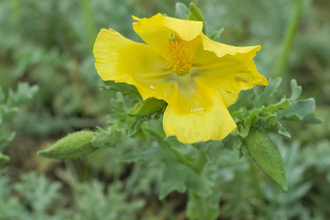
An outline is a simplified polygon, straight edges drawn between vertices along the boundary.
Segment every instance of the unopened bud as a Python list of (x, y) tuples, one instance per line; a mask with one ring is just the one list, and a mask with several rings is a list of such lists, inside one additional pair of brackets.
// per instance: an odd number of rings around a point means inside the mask
[(245, 140), (246, 142), (247, 148), (252, 158), (257, 164), (263, 172), (279, 185), (282, 189), (283, 193), (287, 191), (287, 184), (285, 167), (281, 155), (273, 142), (266, 133), (257, 129), (251, 128), (249, 134)]
[(96, 132), (88, 131), (81, 131), (70, 134), (56, 142), (53, 146), (46, 150), (40, 151), (37, 154), (40, 156), (55, 159), (73, 159), (83, 157), (88, 155), (94, 152), (97, 148), (94, 147), (91, 142), (97, 133)]

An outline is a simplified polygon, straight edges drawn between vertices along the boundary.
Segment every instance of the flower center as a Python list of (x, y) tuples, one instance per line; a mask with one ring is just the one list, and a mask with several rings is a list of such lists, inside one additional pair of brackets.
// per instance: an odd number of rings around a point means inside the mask
[(192, 61), (194, 57), (188, 53), (188, 47), (187, 42), (183, 41), (180, 37), (172, 32), (170, 32), (170, 35), (167, 48), (168, 50), (164, 57), (165, 61), (167, 65), (167, 69), (173, 69), (177, 74), (182, 75), (187, 73), (192, 64)]

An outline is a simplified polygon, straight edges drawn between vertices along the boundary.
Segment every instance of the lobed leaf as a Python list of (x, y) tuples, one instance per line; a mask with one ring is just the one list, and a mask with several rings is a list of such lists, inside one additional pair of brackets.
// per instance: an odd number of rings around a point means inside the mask
[(188, 7), (184, 4), (180, 2), (177, 2), (175, 6), (176, 11), (175, 12), (175, 17), (181, 19), (186, 20), (188, 17), (189, 11)]
[(121, 162), (127, 162), (127, 163), (143, 161), (149, 165), (153, 165), (158, 164), (165, 162), (169, 162), (171, 163), (177, 161), (174, 154), (169, 151), (163, 149), (165, 148), (163, 148), (159, 146), (155, 147), (150, 147), (146, 149), (138, 151), (131, 152), (127, 154), (120, 159)]
[(107, 130), (101, 129), (103, 128), (98, 128), (99, 132), (95, 135), (91, 141), (92, 145), (96, 148), (104, 148), (115, 147), (118, 139), (122, 132), (121, 130), (117, 130), (115, 125), (112, 126), (107, 128)]
[(273, 80), (271, 79), (270, 78), (269, 83), (267, 87), (265, 87), (264, 91), (259, 95), (257, 91), (257, 87), (253, 87), (255, 88), (253, 90), (256, 96), (254, 102), (253, 101), (254, 108), (260, 108), (263, 106), (267, 106), (269, 102), (270, 98), (272, 98), (276, 92), (282, 80), (281, 78), (278, 78)]
[(21, 194), (28, 203), (32, 205), (33, 210), (37, 212), (42, 212), (46, 210), (46, 208), (50, 206), (53, 202), (59, 198), (58, 190), (61, 188), (61, 183), (57, 182), (51, 182), (47, 180), (45, 176), (38, 176), (35, 172), (31, 172), (23, 175), (22, 178), (23, 182), (15, 185), (15, 189)]
[(10, 158), (6, 155), (5, 155), (0, 152), (0, 167), (5, 164), (9, 162), (10, 160)]
[(203, 28), (202, 30), (204, 34), (206, 32), (206, 28), (203, 16), (201, 11), (192, 1), (189, 6), (188, 20), (201, 21), (203, 22)]
[(170, 192), (175, 191), (182, 193), (186, 192), (187, 188), (191, 190), (201, 197), (207, 197), (211, 195), (213, 191), (212, 189), (213, 185), (211, 181), (204, 177), (200, 175), (190, 167), (184, 164), (178, 163), (167, 163), (166, 167), (165, 167), (163, 175), (163, 179), (159, 196), (159, 200), (165, 198)]
[(315, 102), (314, 98), (308, 98), (310, 99), (300, 100), (296, 100), (291, 102), (291, 107), (286, 111), (279, 114), (279, 118), (282, 120), (293, 121), (297, 123), (323, 123), (321, 122), (323, 121), (316, 117), (314, 110), (315, 108)]
[(13, 92), (11, 89), (9, 92), (8, 98), (6, 102), (6, 105), (9, 107), (14, 107), (29, 103), (36, 93), (38, 91), (39, 87), (35, 85), (36, 86), (29, 86), (28, 83), (22, 83), (20, 84), (19, 84), (16, 92)]
[(151, 97), (145, 100), (141, 100), (137, 103), (136, 103), (134, 107), (127, 112), (129, 116), (135, 117), (144, 116), (148, 116), (159, 112), (164, 110), (167, 104), (164, 100), (161, 100)]
[(135, 86), (129, 84), (123, 83), (117, 83), (113, 81), (104, 81), (105, 85), (106, 86), (101, 85), (101, 88), (112, 91), (117, 91), (124, 95), (133, 94), (134, 94), (140, 97), (140, 95), (138, 91)]
[(208, 36), (211, 40), (217, 41), (220, 37), (222, 33), (224, 30), (224, 28), (221, 28), (221, 29), (214, 31)]
[(219, 156), (221, 152), (225, 149), (225, 145), (220, 141), (209, 141), (209, 142), (206, 149), (204, 151), (205, 155), (208, 160), (209, 163), (213, 163)]
[(13, 140), (16, 134), (15, 132), (10, 132), (8, 133), (4, 133), (0, 135), (0, 149), (7, 146), (7, 144)]
[(294, 79), (292, 79), (291, 82), (291, 87), (292, 93), (289, 99), (290, 100), (292, 101), (298, 99), (300, 96), (302, 92), (302, 87), (297, 85), (297, 81)]

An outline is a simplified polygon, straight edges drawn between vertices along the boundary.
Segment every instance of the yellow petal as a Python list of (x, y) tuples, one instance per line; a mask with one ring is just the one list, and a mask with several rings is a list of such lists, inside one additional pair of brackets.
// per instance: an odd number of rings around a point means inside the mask
[(168, 101), (172, 93), (175, 76), (173, 72), (168, 71), (163, 59), (150, 46), (143, 44), (134, 42), (124, 37), (117, 32), (111, 29), (107, 30), (103, 28), (98, 35), (93, 50), (96, 61), (95, 65), (98, 73), (104, 81), (113, 80), (116, 82), (123, 82), (135, 85), (143, 98), (154, 97)]
[(183, 20), (169, 17), (165, 17), (160, 13), (150, 18), (144, 18), (140, 19), (133, 16), (133, 19), (137, 20), (137, 22), (133, 23), (133, 28), (138, 35), (149, 45), (155, 49), (159, 54), (165, 54), (167, 50), (168, 41), (170, 32), (174, 32), (176, 34), (185, 41), (190, 41), (196, 38), (201, 32), (203, 25), (203, 23), (199, 21), (195, 21)]
[(256, 46), (237, 47), (220, 43), (212, 40), (206, 36), (202, 33), (200, 33), (200, 36), (202, 40), (203, 48), (204, 50), (214, 52), (218, 57), (222, 57), (228, 55), (237, 56), (237, 58), (242, 58), (241, 54), (245, 55), (242, 57), (246, 58), (247, 56), (251, 58), (255, 56), (256, 52), (260, 50), (260, 45)]
[[(215, 42), (201, 34), (202, 40), (198, 47), (193, 63), (193, 67), (190, 72), (194, 76), (212, 88), (220, 92), (227, 107), (234, 103), (238, 96), (239, 91), (249, 89), (256, 85), (267, 85), (268, 83), (265, 77), (258, 73), (258, 72), (253, 61), (256, 51), (260, 49), (260, 46), (248, 47), (235, 47)], [(212, 49), (210, 45), (213, 45)], [(206, 47), (209, 50), (205, 50)]]
[(230, 61), (220, 62), (212, 65), (201, 67), (191, 69), (191, 74), (195, 77), (203, 82), (212, 88), (218, 90), (221, 94), (227, 106), (231, 105), (235, 102), (237, 98), (238, 92), (242, 90), (246, 90), (251, 88), (255, 85), (267, 85), (267, 80), (263, 76), (258, 73), (252, 60), (243, 62), (241, 61)]
[(148, 72), (136, 74), (134, 77), (135, 81), (135, 85), (139, 91), (144, 100), (150, 97), (154, 97), (158, 99), (162, 99), (168, 102), (170, 99), (172, 95), (175, 82), (177, 78), (177, 74), (173, 72), (169, 71), (166, 71), (162, 72)]
[(105, 81), (109, 80), (113, 80), (117, 82), (121, 82), (132, 83), (132, 76), (122, 70), (121, 62), (126, 62), (125, 59), (120, 53), (126, 53), (127, 48), (133, 47), (138, 44), (124, 37), (117, 32), (111, 29), (107, 30), (102, 28), (98, 35), (94, 45), (93, 51), (96, 61), (95, 66), (101, 78)]
[(163, 125), (166, 136), (176, 136), (179, 141), (183, 143), (195, 143), (201, 141), (216, 140), (220, 140), (227, 136), (231, 132), (236, 129), (236, 125), (229, 113), (219, 92), (209, 87), (200, 81), (196, 80), (187, 74), (179, 77), (174, 89), (173, 96), (169, 102), (163, 117)]

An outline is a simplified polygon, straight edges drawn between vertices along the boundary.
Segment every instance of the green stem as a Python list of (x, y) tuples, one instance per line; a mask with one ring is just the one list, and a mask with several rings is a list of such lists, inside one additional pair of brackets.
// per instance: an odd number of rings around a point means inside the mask
[(79, 181), (78, 174), (75, 168), (74, 164), (72, 160), (65, 160), (64, 162), (66, 169), (68, 172), (70, 176), (69, 185), (71, 189), (74, 200), (77, 201), (81, 198), (80, 197), (76, 190)]
[(198, 213), (198, 219), (201, 220), (205, 220), (207, 218), (208, 212), (208, 208), (206, 198), (203, 198), (194, 193), (194, 198), (195, 200)]
[(287, 26), (284, 39), (282, 45), (283, 45), (281, 54), (280, 55), (279, 59), (274, 71), (273, 78), (281, 77), (283, 74), (286, 67), (287, 62), (289, 53), (290, 50), (297, 30), (301, 16), (302, 10), (302, 0), (295, 0), (295, 10), (293, 14), (289, 24)]
[(162, 199), (161, 201), (162, 205), (164, 208), (167, 214), (168, 220), (175, 220), (175, 217), (171, 209), (168, 204), (166, 199)]
[(22, 0), (14, 0), (12, 1), (13, 7), (13, 14), (14, 18), (18, 23), (21, 17), (21, 7), (22, 9), (21, 4), (22, 6), (21, 1)]
[[(207, 202), (207, 198), (203, 198), (198, 195), (195, 192), (193, 195), (195, 200), (198, 213), (198, 219), (201, 220), (205, 220), (207, 217), (209, 211)], [(207, 162), (207, 159), (204, 153), (204, 151), (201, 151), (197, 156), (191, 166), (199, 175), (201, 175)]]
[(85, 21), (86, 23), (87, 29), (87, 33), (90, 50), (91, 48), (92, 50), (94, 42), (96, 35), (94, 20), (92, 14), (90, 3), (90, 1), (88, 0), (81, 0), (81, 4)]
[(179, 161), (185, 164), (188, 164), (187, 158), (186, 160), (180, 153), (173, 149), (172, 148), (170, 144), (164, 140), (165, 136), (164, 136), (159, 132), (155, 129), (148, 127), (147, 127), (144, 129), (153, 135), (157, 138), (159, 142), (161, 147), (162, 147), (162, 144), (166, 145), (166, 149), (170, 151), (177, 157), (178, 161)]
[(204, 151), (203, 151), (199, 153), (192, 164), (191, 163), (191, 167), (198, 173), (201, 174), (204, 168), (206, 163), (207, 163), (207, 159), (204, 153)]
[(259, 204), (257, 208), (258, 210), (257, 209), (258, 218), (256, 219), (259, 219), (259, 217), (262, 217), (262, 214), (264, 207), (265, 200), (262, 192), (260, 187), (259, 180), (257, 176), (256, 170), (251, 158), (248, 158), (249, 163), (250, 167), (250, 171), (252, 178), (254, 187), (256, 192), (259, 199)]
[[(199, 153), (193, 162), (194, 163), (188, 163), (190, 162), (186, 159), (179, 153), (173, 149), (172, 148), (170, 144), (163, 139), (166, 137), (159, 132), (155, 129), (149, 127), (144, 128), (158, 139), (161, 144), (159, 145), (165, 144), (170, 151), (177, 157), (179, 161), (191, 167), (200, 175), (201, 175), (205, 166), (207, 162), (207, 159), (203, 151)], [(207, 198), (203, 198), (193, 192), (194, 199), (196, 203), (199, 219), (200, 220), (205, 220), (205, 219), (208, 214), (208, 209)]]

